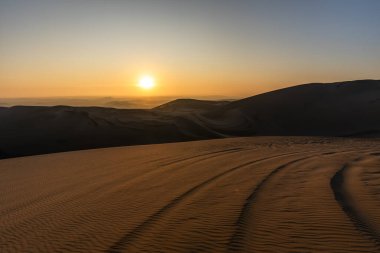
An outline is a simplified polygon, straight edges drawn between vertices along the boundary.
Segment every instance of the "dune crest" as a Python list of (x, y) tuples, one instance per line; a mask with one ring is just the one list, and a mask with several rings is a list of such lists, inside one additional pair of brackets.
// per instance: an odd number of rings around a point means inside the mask
[(32, 107), (20, 106), (9, 108), (0, 108), (0, 158), (5, 158), (66, 151), (117, 146), (174, 142), (244, 136), (347, 136), (376, 137), (380, 135), (380, 80), (360, 80), (355, 81), (326, 84), (305, 84), (275, 91), (236, 101), (205, 101), (190, 99), (179, 99), (149, 110), (145, 109), (126, 110), (96, 107), (70, 107), (66, 106), (46, 107)]

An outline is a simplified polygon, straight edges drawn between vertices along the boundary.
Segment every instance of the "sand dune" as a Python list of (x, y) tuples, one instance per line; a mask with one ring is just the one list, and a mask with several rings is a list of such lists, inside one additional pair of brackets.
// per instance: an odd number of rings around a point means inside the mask
[(153, 108), (156, 111), (158, 111), (174, 113), (178, 112), (183, 113), (195, 113), (206, 112), (220, 108), (223, 108), (223, 106), (228, 104), (231, 102), (223, 100), (219, 101), (199, 100), (193, 99), (176, 99), (176, 100), (166, 103), (157, 107)]
[(120, 110), (111, 108), (91, 107), (69, 107), (65, 106), (47, 107), (32, 107), (19, 106), (10, 108), (0, 108), (0, 158), (13, 157), (84, 149), (116, 146), (184, 141), (216, 138), (216, 134), (184, 117), (178, 117), (149, 110)]
[(325, 84), (320, 83), (299, 85), (262, 94), (233, 102), (217, 110), (208, 112), (203, 118), (203, 122), (216, 131), (234, 135), (257, 135), (310, 136), (380, 136), (380, 121), (378, 115), (380, 115), (380, 81), (374, 80), (360, 80)]
[(302, 137), (253, 137), (181, 143), (102, 149), (0, 160), (0, 252), (336, 252), (380, 252), (380, 140), (341, 139)]
[(9, 108), (0, 108), (0, 158), (5, 158), (48, 153), (106, 147), (211, 139), (227, 137), (262, 135), (283, 136), (380, 136), (380, 81), (372, 80), (363, 80), (328, 84), (307, 84), (275, 91), (232, 102), (224, 101), (206, 101), (190, 99), (179, 99), (150, 110), (142, 109), (129, 110), (95, 107), (70, 107), (66, 106), (46, 107), (34, 107), (20, 106)]

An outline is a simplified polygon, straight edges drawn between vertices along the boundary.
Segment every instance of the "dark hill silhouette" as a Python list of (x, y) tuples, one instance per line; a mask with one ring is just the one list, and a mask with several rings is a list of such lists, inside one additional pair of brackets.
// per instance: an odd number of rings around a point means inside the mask
[[(223, 132), (231, 132), (231, 123), (238, 121), (233, 128), (257, 135), (293, 135), (316, 136), (346, 136), (369, 135), (379, 135), (380, 131), (380, 80), (361, 80), (324, 84), (318, 83), (306, 84), (269, 92), (230, 103), (216, 111), (208, 113), (205, 118), (209, 125), (214, 125), (213, 129)], [(224, 122), (228, 123), (227, 128), (222, 127)]]
[(361, 80), (328, 84), (305, 84), (266, 93), (233, 102), (221, 101), (207, 101), (188, 99), (176, 100), (150, 110), (134, 110), (93, 107), (70, 107), (66, 106), (42, 107), (19, 106), (8, 108), (0, 108), (0, 154), (1, 158), (74, 150), (104, 147), (183, 141), (217, 138), (231, 136), (272, 135), (339, 136), (380, 136), (380, 80)]
[(153, 109), (158, 111), (167, 112), (205, 112), (219, 108), (222, 106), (231, 103), (228, 101), (212, 101), (206, 100), (186, 99), (177, 99), (169, 102), (154, 108)]
[(195, 123), (190, 121), (184, 117), (179, 117), (167, 115), (150, 110), (134, 110), (92, 107), (70, 107), (66, 106), (44, 107), (17, 106), (10, 108), (0, 108), (0, 157), (12, 157), (84, 149), (116, 146), (185, 141), (200, 139), (208, 139), (216, 136)]

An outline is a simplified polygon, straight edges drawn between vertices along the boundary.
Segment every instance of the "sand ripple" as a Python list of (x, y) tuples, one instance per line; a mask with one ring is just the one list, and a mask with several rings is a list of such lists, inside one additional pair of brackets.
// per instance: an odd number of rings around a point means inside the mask
[(380, 142), (376, 140), (366, 140), (288, 137), (257, 137), (129, 147), (93, 150), (0, 160), (0, 252), (380, 252)]

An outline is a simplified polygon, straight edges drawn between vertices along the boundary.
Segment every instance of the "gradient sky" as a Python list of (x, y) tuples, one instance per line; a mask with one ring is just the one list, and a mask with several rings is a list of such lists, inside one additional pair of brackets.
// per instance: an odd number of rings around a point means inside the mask
[[(299, 83), (337, 81), (359, 79), (380, 79), (380, 0), (172, 0), (0, 0), (0, 97), (92, 96), (138, 96), (142, 95), (173, 96), (223, 95), (232, 97), (247, 96)], [(157, 87), (152, 91), (142, 91), (135, 87), (139, 75), (149, 73), (157, 78)]]

